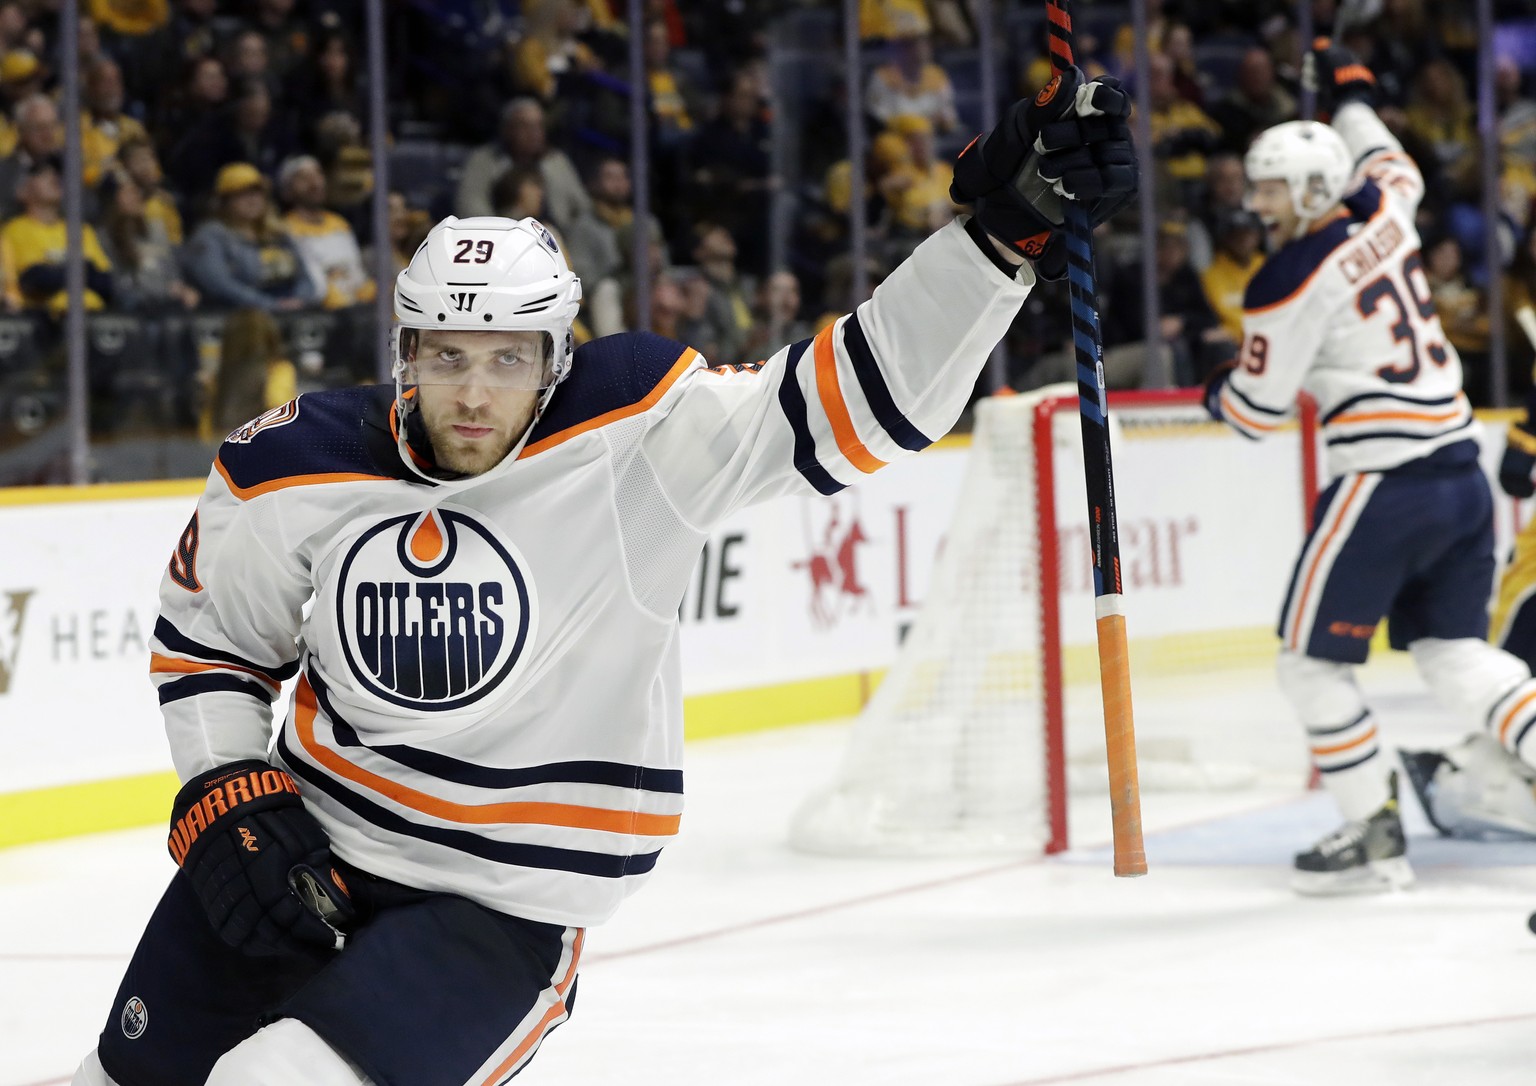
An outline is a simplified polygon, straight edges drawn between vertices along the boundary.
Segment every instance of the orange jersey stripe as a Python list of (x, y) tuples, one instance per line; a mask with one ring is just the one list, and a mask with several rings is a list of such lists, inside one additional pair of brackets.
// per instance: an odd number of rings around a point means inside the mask
[(1224, 386), (1221, 391), (1221, 406), (1223, 413), (1231, 417), (1249, 428), (1262, 431), (1274, 431), (1280, 428), (1280, 423), (1265, 423), (1252, 418), (1233, 404), (1236, 398), (1229, 387)]
[(1461, 418), (1464, 412), (1458, 407), (1449, 411), (1438, 414), (1426, 414), (1404, 411), (1400, 412), (1392, 411), (1349, 414), (1333, 418), (1328, 424), (1388, 421), (1409, 421), (1429, 423), (1448, 422)]
[(189, 674), (210, 671), (234, 671), (249, 675), (276, 689), (280, 689), (280, 683), (271, 676), (252, 669), (228, 663), (209, 663), (168, 656), (158, 653), (151, 654), (150, 674)]
[(556, 991), (560, 998), (549, 1009), (541, 1019), (496, 1069), (482, 1082), (481, 1086), (496, 1086), (503, 1078), (545, 1034), (554, 1020), (567, 1011), (565, 997), (576, 975), (579, 960), (584, 944), (585, 928), (578, 932), (573, 946), (571, 962), (565, 974), (556, 985)]
[(1367, 732), (1358, 738), (1343, 743), (1321, 747), (1312, 745), (1311, 750), (1314, 755), (1323, 756), (1337, 754), (1363, 745), (1377, 736), (1377, 727), (1373, 725)]
[(1307, 603), (1315, 576), (1324, 559), (1332, 540), (1343, 523), (1350, 508), (1362, 486), (1365, 478), (1362, 474), (1356, 478), (1344, 500), (1340, 503), (1332, 525), (1318, 547), (1303, 583), (1302, 591), (1297, 601), (1291, 640), (1291, 649), (1300, 652), (1299, 636)]
[(1502, 719), (1499, 726), (1498, 737), (1501, 744), (1506, 742), (1508, 733), (1513, 722), (1519, 714), (1520, 710), (1536, 698), (1536, 690), (1528, 693), (1516, 703)]
[(521, 459), (543, 452), (579, 435), (648, 410), (658, 402), (666, 392), (699, 358), (698, 352), (691, 348), (686, 348), (663, 379), (641, 400), (625, 407), (618, 408), (556, 433), (524, 448), (517, 459)]
[(297, 692), (295, 720), (297, 736), (307, 753), (330, 772), (378, 793), (403, 806), (440, 819), (473, 825), (516, 824), (536, 824), (656, 837), (676, 835), (681, 815), (659, 815), (558, 803), (512, 802), (472, 805), (443, 800), (360, 768), (318, 742), (313, 728), (318, 704), (307, 678), (301, 677)]
[(814, 342), (816, 383), (819, 399), (831, 425), (839, 449), (850, 462), (863, 473), (870, 474), (886, 466), (886, 462), (874, 456), (859, 439), (841, 390), (836, 368), (835, 350), (832, 337), (838, 325), (834, 322), (817, 335)]
[(275, 479), (249, 487), (240, 487), (233, 480), (220, 459), (216, 458), (213, 465), (225, 481), (231, 492), (236, 498), (242, 501), (290, 487), (334, 483), (368, 481), (394, 481), (389, 476), (359, 473), (322, 473), (291, 476)]

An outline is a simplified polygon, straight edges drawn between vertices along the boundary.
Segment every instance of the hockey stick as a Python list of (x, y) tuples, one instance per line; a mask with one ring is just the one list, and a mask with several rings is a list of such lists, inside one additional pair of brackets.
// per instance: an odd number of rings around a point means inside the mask
[[(1142, 832), (1128, 656), (1121, 590), (1120, 561), (1100, 329), (1096, 306), (1091, 229), (1085, 208), (1072, 201), (1064, 202), (1068, 273), (1093, 569), (1099, 665), (1103, 703), (1114, 844), (1114, 874), (1119, 877), (1139, 876), (1147, 872)], [(1053, 68), (1059, 71), (1073, 65), (1072, 30), (1066, 0), (1047, 0), (1048, 41)]]

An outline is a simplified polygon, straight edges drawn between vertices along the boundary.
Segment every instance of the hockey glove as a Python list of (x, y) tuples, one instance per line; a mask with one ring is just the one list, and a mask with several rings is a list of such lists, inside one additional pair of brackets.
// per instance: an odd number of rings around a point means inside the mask
[(290, 775), (261, 760), (249, 760), (223, 765), (185, 783), (174, 801), (168, 848), (203, 906), (213, 928), (226, 943), (256, 957), (315, 952), (318, 947), (340, 948), (343, 932), (356, 915), (342, 880), (332, 867), (328, 836), (303, 803)]
[(1331, 118), (1338, 108), (1350, 102), (1358, 101), (1370, 106), (1375, 104), (1377, 83), (1373, 73), (1348, 49), (1331, 43), (1328, 38), (1317, 38), (1313, 49), (1303, 58), (1302, 85), (1316, 94), (1317, 111), (1320, 118)]
[(1064, 220), (1063, 200), (1081, 200), (1094, 227), (1105, 221), (1134, 197), (1138, 185), (1137, 164), (1128, 124), (1131, 102), (1116, 80), (1108, 76), (1085, 84), (1083, 73), (1073, 66), (1061, 72), (1032, 100), (1013, 103), (992, 131), (972, 141), (957, 158), (950, 193), (953, 202), (974, 204), (976, 218), (987, 234), (1011, 246), (1036, 263), (1037, 271), (1045, 278), (1059, 277), (1065, 270), (1064, 244), (1054, 233)]
[(1525, 499), (1532, 497), (1536, 490), (1536, 481), (1532, 478), (1536, 470), (1536, 436), (1523, 426), (1516, 424), (1510, 426), (1507, 432), (1507, 444), (1499, 467), (1499, 480), (1501, 488), (1511, 497)]

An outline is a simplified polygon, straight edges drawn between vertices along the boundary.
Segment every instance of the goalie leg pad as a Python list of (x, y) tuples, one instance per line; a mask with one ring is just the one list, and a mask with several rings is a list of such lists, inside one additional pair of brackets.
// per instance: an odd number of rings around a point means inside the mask
[(1462, 742), (1442, 752), (1401, 752), (1415, 791), (1430, 821), (1443, 835), (1460, 838), (1483, 839), (1512, 837), (1536, 838), (1536, 773), (1512, 756), (1485, 733), (1474, 733)]
[(218, 1059), (205, 1086), (291, 1086), (296, 1082), (308, 1086), (370, 1086), (371, 1082), (357, 1067), (336, 1051), (308, 1026), (294, 1019), (284, 1018), (260, 1030)]
[(1378, 728), (1355, 683), (1353, 666), (1282, 650), (1277, 665), (1278, 683), (1306, 729), (1312, 760), (1347, 820), (1361, 820), (1382, 808), (1390, 796), (1390, 764), (1381, 755)]
[(1485, 728), (1493, 739), (1529, 766), (1536, 765), (1536, 685), (1525, 662), (1511, 654), (1476, 638), (1441, 639), (1423, 638), (1408, 646), (1420, 673), (1439, 699), (1449, 708), (1464, 715), (1470, 725)]

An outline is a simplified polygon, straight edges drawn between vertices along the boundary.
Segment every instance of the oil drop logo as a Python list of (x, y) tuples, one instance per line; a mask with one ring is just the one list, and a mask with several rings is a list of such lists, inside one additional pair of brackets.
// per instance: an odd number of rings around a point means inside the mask
[(522, 558), (497, 532), (468, 511), (439, 507), (425, 512), (390, 518), (366, 530), (349, 549), (340, 566), (335, 618), (347, 664), (361, 688), (393, 705), (432, 712), (456, 710), (475, 703), (511, 677), (535, 635), (536, 605)]

